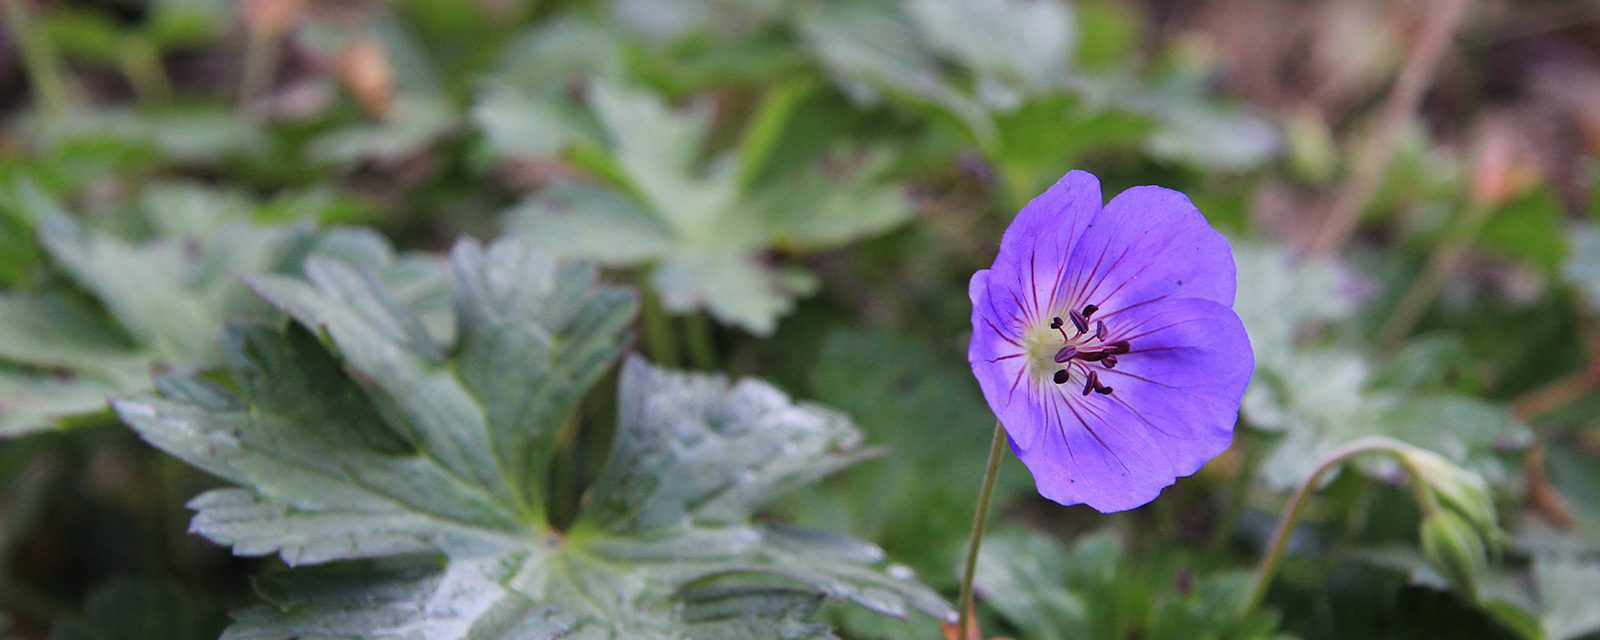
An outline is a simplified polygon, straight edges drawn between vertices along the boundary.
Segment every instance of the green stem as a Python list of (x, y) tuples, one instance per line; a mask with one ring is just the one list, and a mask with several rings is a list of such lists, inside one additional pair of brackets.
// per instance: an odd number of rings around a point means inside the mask
[(5, 18), (18, 44), (34, 95), (37, 109), (47, 116), (59, 115), (67, 108), (71, 100), (60, 58), (52, 42), (38, 21), (28, 0), (0, 0), (0, 4), (4, 4)]
[(172, 87), (161, 61), (160, 53), (149, 39), (141, 35), (128, 35), (123, 38), (119, 62), (124, 75), (133, 87), (137, 99), (142, 103), (151, 104), (165, 101), (171, 95)]
[(1479, 201), (1473, 201), (1463, 213), (1456, 232), (1433, 251), (1422, 273), (1403, 294), (1380, 331), (1379, 343), (1391, 349), (1403, 340), (1421, 319), (1443, 288), (1449, 276), (1481, 231), (1492, 209), (1492, 205)]
[(958, 604), (958, 633), (965, 637), (973, 604), (973, 586), (978, 557), (987, 519), (987, 514), (1001, 461), (1001, 454), (1005, 447), (1005, 431), (1003, 425), (997, 421), (974, 515), (960, 588)]
[(678, 363), (679, 347), (671, 319), (656, 296), (645, 283), (641, 283), (641, 323), (645, 341), (645, 350), (656, 364), (666, 367), (676, 367)]
[(1382, 453), (1395, 457), (1407, 474), (1413, 492), (1425, 516), (1434, 514), (1439, 508), (1438, 502), (1424, 482), (1420, 470), (1414, 467), (1403, 453), (1411, 445), (1383, 436), (1367, 436), (1352, 441), (1328, 453), (1313, 470), (1296, 488), (1270, 539), (1266, 550), (1257, 568), (1247, 597), (1243, 603), (1243, 614), (1253, 611), (1263, 600), (1295, 526), (1311, 494), (1318, 486), (1325, 475), (1351, 458), (1370, 453)]
[(1211, 553), (1219, 553), (1232, 541), (1237, 528), (1242, 511), (1249, 496), (1250, 486), (1260, 459), (1259, 448), (1254, 446), (1246, 446), (1238, 469), (1229, 486), (1227, 496), (1227, 507), (1223, 514), (1223, 520), (1213, 529), (1207, 548)]
[(704, 370), (714, 369), (716, 365), (716, 357), (711, 325), (704, 312), (696, 312), (684, 317), (684, 336), (690, 363), (693, 367)]

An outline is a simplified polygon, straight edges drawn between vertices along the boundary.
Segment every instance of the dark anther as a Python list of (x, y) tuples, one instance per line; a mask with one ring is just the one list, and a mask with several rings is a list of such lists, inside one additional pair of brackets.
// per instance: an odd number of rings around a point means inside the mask
[(1077, 355), (1078, 351), (1076, 347), (1069, 345), (1063, 347), (1055, 354), (1054, 359), (1056, 363), (1064, 363), (1072, 359)]
[(1086, 351), (1078, 353), (1076, 357), (1077, 359), (1088, 362), (1095, 362), (1103, 360), (1110, 356), (1112, 352), (1100, 350), (1101, 351)]
[(1049, 327), (1052, 329), (1059, 329), (1064, 325), (1062, 318), (1058, 317), (1053, 317)]
[(1113, 354), (1128, 354), (1131, 350), (1131, 343), (1126, 340), (1125, 340), (1112, 343), (1107, 346)]
[(1086, 305), (1082, 311), (1082, 314), (1086, 320), (1092, 317), (1093, 314), (1099, 310), (1099, 306), (1092, 304)]
[(1086, 396), (1092, 391), (1096, 390), (1101, 387), (1097, 375), (1094, 371), (1090, 371), (1087, 378), (1083, 389), (1082, 390), (1081, 395)]
[(1108, 333), (1105, 323), (1102, 321), (1097, 321), (1095, 333), (1096, 339), (1104, 341)]
[(1079, 335), (1088, 332), (1088, 322), (1082, 313), (1074, 310), (1069, 312), (1069, 316)]
[(1110, 369), (1115, 367), (1118, 361), (1115, 355), (1108, 355), (1103, 359), (1102, 363), (1106, 368)]
[(1094, 391), (1103, 395), (1109, 395), (1113, 393), (1113, 388), (1109, 386), (1099, 386), (1094, 389)]
[(1067, 383), (1069, 376), (1067, 369), (1062, 369), (1055, 372), (1053, 376), (1053, 382), (1057, 385)]

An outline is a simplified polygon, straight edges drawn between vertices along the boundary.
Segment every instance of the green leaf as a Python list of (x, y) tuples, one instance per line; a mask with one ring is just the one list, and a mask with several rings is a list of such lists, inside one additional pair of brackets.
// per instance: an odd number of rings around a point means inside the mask
[(1550, 188), (1537, 188), (1497, 207), (1490, 214), (1473, 243), (1488, 254), (1516, 260), (1534, 266), (1548, 273), (1557, 271), (1567, 259), (1568, 243), (1564, 220), (1564, 207), (1557, 192)]
[(1593, 605), (1600, 600), (1600, 562), (1543, 555), (1534, 561), (1532, 571), (1535, 587), (1539, 596), (1539, 611), (1541, 624), (1548, 636), (1554, 640), (1565, 640), (1589, 636), (1600, 630), (1600, 609)]
[(137, 195), (138, 209), (121, 213), (118, 224), (145, 233), (136, 240), (123, 233), (79, 223), (41, 193), (17, 192), (17, 201), (39, 217), (39, 239), (50, 266), (66, 277), (47, 281), (34, 290), (0, 292), (0, 438), (48, 429), (106, 409), (105, 397), (149, 392), (152, 370), (188, 371), (213, 369), (224, 363), (219, 344), (225, 322), (282, 317), (246, 289), (240, 278), (254, 274), (298, 272), (311, 255), (325, 262), (370, 270), (398, 292), (403, 304), (418, 311), (429, 334), (449, 336), (454, 327), (439, 328), (441, 314), (448, 324), (449, 300), (435, 264), (416, 256), (397, 257), (384, 239), (362, 231), (330, 229), (314, 233), (308, 224), (261, 225), (248, 220), (256, 205), (240, 194), (185, 183), (155, 183)]
[[(1495, 483), (1506, 477), (1504, 465), (1495, 454), (1497, 447), (1513, 446), (1527, 439), (1527, 427), (1505, 408), (1468, 396), (1428, 392), (1400, 393), (1372, 388), (1367, 358), (1352, 352), (1334, 349), (1304, 350), (1289, 364), (1272, 369), (1259, 365), (1241, 410), (1255, 428), (1280, 435), (1271, 442), (1260, 472), (1262, 480), (1279, 491), (1291, 488), (1330, 451), (1354, 439), (1369, 435), (1386, 435), (1442, 455)], [(1376, 461), (1359, 465), (1363, 470), (1392, 476), (1394, 467)]]
[(257, 122), (240, 119), (231, 109), (209, 106), (189, 106), (136, 111), (123, 108), (108, 108), (80, 111), (55, 117), (35, 115), (17, 129), (35, 146), (48, 149), (72, 146), (112, 145), (153, 152), (160, 158), (176, 162), (204, 166), (262, 154), (268, 142), (266, 133)]
[(956, 89), (933, 55), (922, 43), (923, 36), (895, 4), (880, 2), (837, 2), (823, 4), (799, 18), (798, 26), (806, 47), (850, 96), (860, 102), (874, 103), (887, 96), (942, 111), (961, 124), (979, 142), (993, 141), (997, 133), (989, 112), (976, 98)]
[(704, 308), (719, 320), (765, 335), (805, 291), (763, 255), (771, 249), (825, 250), (896, 226), (910, 216), (909, 202), (900, 188), (881, 179), (888, 166), (886, 153), (865, 152), (839, 162), (851, 168), (840, 174), (824, 170), (824, 158), (786, 177), (742, 186), (735, 155), (730, 154), (706, 163), (703, 157), (711, 115), (701, 104), (673, 110), (656, 96), (598, 82), (591, 89), (590, 105), (604, 135), (604, 147), (577, 147), (572, 150), (594, 172), (613, 183), (609, 187), (563, 184), (541, 191), (511, 211), (510, 231), (528, 237), (543, 251), (619, 266), (630, 265), (650, 267), (650, 280), (668, 310), (681, 313)]
[(1578, 289), (1590, 309), (1600, 311), (1600, 226), (1593, 223), (1579, 223), (1571, 226), (1568, 231), (1570, 245), (1570, 252), (1561, 270), (1561, 276), (1569, 284)]
[[(1242, 615), (1238, 612), (1249, 585), (1249, 574), (1239, 571), (1220, 571), (1193, 576), (1192, 562), (1171, 550), (1132, 554), (1108, 531), (1081, 536), (1067, 549), (1041, 534), (1002, 531), (987, 540), (981, 553), (977, 582), (988, 604), (1028, 639), (1105, 638), (1139, 637), (1154, 640), (1176, 640), (1194, 638), (1271, 638), (1278, 627), (1277, 614), (1258, 610)], [(1192, 586), (1173, 588), (1174, 583), (1192, 580)]]
[(345, 166), (355, 165), (366, 160), (398, 160), (420, 152), (457, 126), (459, 116), (452, 107), (443, 100), (432, 96), (401, 94), (394, 101), (390, 110), (381, 121), (369, 122), (357, 122), (339, 128), (313, 141), (308, 148), (309, 155), (314, 159)]
[(585, 498), (570, 531), (556, 531), (546, 522), (543, 500), (555, 435), (576, 411), (578, 401), (621, 352), (634, 305), (630, 292), (600, 285), (593, 269), (552, 260), (525, 240), (506, 240), (485, 248), (466, 240), (452, 251), (447, 278), (456, 330), (437, 336), (382, 278), (348, 263), (313, 257), (302, 280), (270, 275), (253, 278), (254, 287), (298, 321), (287, 333), (246, 326), (231, 330), (226, 353), (239, 395), (193, 378), (163, 378), (160, 396), (117, 402), (118, 414), (153, 445), (238, 485), (198, 496), (193, 530), (244, 555), (276, 554), (292, 565), (327, 564), (262, 579), (259, 588), (267, 604), (241, 613), (224, 638), (563, 637), (830, 637), (806, 621), (821, 594), (899, 616), (914, 608), (944, 615), (949, 611), (937, 595), (883, 568), (883, 552), (872, 545), (826, 532), (752, 522), (755, 512), (783, 493), (859, 459), (859, 434), (840, 413), (794, 402), (762, 382), (663, 371), (631, 359), (621, 374), (618, 427), (611, 459)]
[[(886, 443), (890, 454), (799, 493), (781, 506), (797, 520), (816, 522), (863, 535), (895, 555), (912, 561), (913, 568), (938, 584), (955, 586), (948, 559), (959, 555), (970, 523), (948, 515), (970, 509), (974, 484), (983, 475), (984, 459), (981, 455), (951, 456), (951, 452), (982, 452), (988, 444), (994, 418), (972, 381), (970, 369), (939, 357), (937, 348), (889, 330), (836, 332), (824, 338), (813, 365), (816, 398), (849, 414), (866, 432), (870, 441)], [(997, 483), (995, 499), (998, 506), (1032, 486), (1029, 478), (1016, 467), (1006, 467)]]
[(1065, 3), (1024, 0), (914, 0), (905, 6), (931, 47), (948, 57), (960, 61), (973, 74), (976, 95), (980, 102), (996, 110), (1010, 111), (1032, 96), (1057, 89), (1067, 74), (1067, 64), (1076, 37), (1074, 16)]
[(113, 233), (85, 227), (60, 211), (59, 205), (35, 196), (22, 199), (39, 217), (39, 241), (51, 267), (63, 273), (79, 290), (70, 290), (53, 281), (33, 291), (0, 292), (0, 406), (0, 436), (14, 436), (58, 426), (61, 422), (105, 410), (108, 395), (148, 392), (152, 368), (206, 368), (221, 363), (216, 346), (225, 319), (247, 317), (265, 312), (236, 279), (241, 274), (286, 268), (311, 234), (305, 226), (258, 226), (240, 221), (247, 204), (193, 187), (157, 185), (144, 193), (145, 220), (163, 234), (135, 242)]
[[(1235, 241), (1239, 280), (1236, 308), (1249, 333), (1258, 364), (1240, 410), (1251, 426), (1280, 436), (1270, 442), (1260, 478), (1276, 490), (1289, 490), (1330, 450), (1365, 435), (1387, 435), (1437, 453), (1495, 483), (1507, 475), (1503, 464), (1494, 454), (1496, 447), (1513, 446), (1526, 439), (1528, 430), (1508, 409), (1473, 397), (1445, 392), (1439, 387), (1422, 384), (1428, 379), (1443, 380), (1408, 363), (1423, 357), (1414, 353), (1427, 347), (1403, 348), (1401, 361), (1380, 372), (1373, 369), (1377, 358), (1337, 344), (1321, 346), (1307, 339), (1320, 329), (1354, 316), (1357, 284), (1336, 263), (1297, 261), (1280, 248)], [(1360, 465), (1369, 472), (1393, 473), (1393, 467), (1379, 462)]]

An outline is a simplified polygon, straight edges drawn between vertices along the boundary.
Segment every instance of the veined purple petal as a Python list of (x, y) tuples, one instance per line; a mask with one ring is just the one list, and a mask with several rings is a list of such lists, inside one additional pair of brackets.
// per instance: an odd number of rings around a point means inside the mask
[[(993, 267), (975, 273), (968, 288), (973, 307), (969, 360), (988, 403), (1006, 429), (1013, 449), (1033, 473), (1040, 494), (1064, 504), (1087, 504), (1104, 512), (1127, 510), (1148, 502), (1179, 477), (1190, 475), (1230, 445), (1240, 400), (1254, 367), (1253, 354), (1241, 321), (1232, 309), (1236, 271), (1229, 246), (1182, 193), (1156, 187), (1132, 188), (1101, 208), (1098, 180), (1075, 170), (1023, 209), (1006, 233)], [(1093, 331), (1051, 328), (1053, 320), (1091, 314)], [(1078, 356), (1058, 363), (1055, 356), (1070, 351)]]
[[(1191, 475), (1230, 445), (1239, 405), (1255, 363), (1250, 345), (1237, 315), (1228, 307), (1203, 299), (1169, 299), (1145, 305), (1109, 323), (1115, 339), (1131, 338), (1133, 348), (1117, 368), (1096, 370), (1101, 381), (1116, 390), (1111, 394), (1062, 398), (1061, 403), (1075, 406), (1050, 409), (1046, 429), (1066, 430), (1066, 434), (1051, 434), (1029, 449), (1018, 449), (1018, 455), (1033, 472), (1040, 495), (1065, 504), (1084, 503), (1107, 513), (1144, 505), (1177, 478)], [(1069, 464), (1074, 459), (1089, 459), (1088, 466)]]
[(1024, 351), (1020, 327), (1010, 319), (1012, 315), (1021, 311), (1006, 293), (998, 302), (990, 295), (997, 288), (990, 285), (991, 270), (980, 270), (974, 274), (969, 284), (969, 294), (975, 310), (972, 316), (973, 337), (969, 345), (969, 360), (989, 405), (1007, 429), (1014, 442), (1030, 443), (1038, 424), (1036, 403), (1029, 399), (1038, 383), (1027, 374), (1028, 358)]
[(1115, 197), (1094, 220), (1075, 244), (1067, 265), (1067, 279), (1062, 283), (1068, 296), (1112, 310), (1164, 297), (1208, 299), (1230, 307), (1234, 301), (1236, 286), (1235, 266), (1227, 240), (1209, 226), (1205, 218), (1184, 194), (1158, 186), (1133, 187)]

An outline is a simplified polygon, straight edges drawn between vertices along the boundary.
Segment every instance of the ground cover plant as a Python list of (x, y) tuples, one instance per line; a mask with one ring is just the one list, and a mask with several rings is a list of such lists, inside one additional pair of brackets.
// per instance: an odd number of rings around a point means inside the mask
[(445, 1), (0, 0), (0, 638), (1116, 638), (1583, 638), (1600, 636), (1600, 202), (1600, 20), (1587, 6), (1554, 0), (1112, 2), (1108, 0), (669, 0)]

